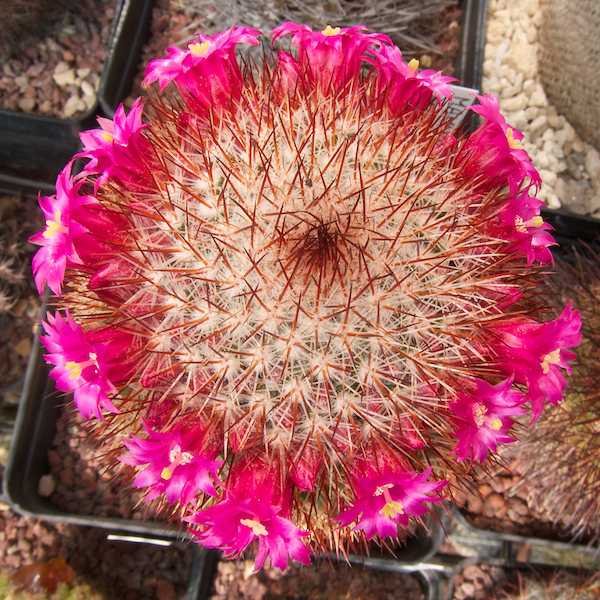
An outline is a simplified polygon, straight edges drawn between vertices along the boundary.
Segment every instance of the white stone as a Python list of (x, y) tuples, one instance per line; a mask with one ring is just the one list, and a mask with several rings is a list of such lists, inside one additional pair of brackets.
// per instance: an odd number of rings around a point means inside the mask
[(54, 69), (53, 74), (56, 75), (66, 72), (70, 70), (70, 66), (68, 62), (64, 61), (61, 61), (56, 65)]
[(555, 143), (561, 148), (563, 148), (566, 142), (566, 133), (563, 128), (555, 131), (554, 138)]
[(593, 186), (595, 190), (600, 189), (600, 155), (595, 148), (591, 148), (586, 154), (585, 161), (585, 166), (586, 170), (590, 177)]
[(93, 85), (90, 82), (84, 81), (81, 84), (81, 89), (84, 96), (91, 96), (95, 97), (96, 96), (96, 92)]
[(536, 76), (538, 69), (537, 53), (535, 48), (533, 46), (523, 42), (517, 42), (511, 46), (506, 55), (505, 60), (506, 64), (512, 67), (517, 71), (523, 73), (525, 79), (532, 79)]
[(519, 111), (525, 109), (527, 105), (527, 98), (524, 93), (522, 93), (510, 98), (504, 98), (500, 100), (499, 105), (501, 111), (511, 112), (515, 111)]
[(18, 101), (18, 105), (19, 107), (22, 111), (27, 113), (32, 112), (35, 107), (37, 101), (33, 98), (23, 98)]
[(547, 195), (546, 199), (546, 203), (548, 207), (548, 208), (556, 210), (561, 208), (561, 203), (559, 199), (555, 194), (551, 193)]
[(38, 485), (38, 494), (42, 497), (46, 498), (52, 495), (56, 488), (56, 482), (52, 474), (49, 474), (41, 476)]
[(70, 70), (63, 72), (58, 73), (54, 72), (53, 78), (56, 83), (59, 87), (63, 87), (74, 84), (76, 78), (75, 73), (75, 69), (70, 69)]
[(545, 114), (543, 108), (532, 106), (530, 106), (525, 109), (525, 114), (528, 120), (531, 121), (535, 120), (539, 115)]
[(526, 79), (523, 84), (523, 91), (524, 91), (529, 95), (535, 91), (536, 87), (535, 81), (532, 79)]
[(514, 85), (517, 75), (517, 71), (509, 66), (503, 63), (500, 70), (503, 77), (507, 80), (510, 85)]
[(565, 122), (565, 124), (563, 130), (565, 134), (565, 138), (566, 142), (573, 142), (575, 138), (575, 131), (574, 129), (569, 122)]
[(504, 116), (507, 123), (512, 127), (516, 129), (521, 132), (525, 132), (528, 127), (528, 121), (524, 110), (520, 110), (513, 113), (506, 113)]
[(583, 143), (581, 139), (578, 135), (576, 135), (574, 140), (573, 141), (573, 150), (576, 152), (582, 152), (584, 149)]
[(595, 213), (600, 210), (600, 195), (595, 195), (590, 199), (589, 203), (590, 209), (590, 213)]
[(548, 169), (550, 163), (548, 157), (547, 153), (543, 150), (539, 150), (533, 154), (532, 159), (533, 164), (537, 168), (541, 170)]
[(507, 28), (505, 22), (498, 19), (495, 19), (489, 22), (486, 33), (486, 38), (488, 42), (494, 44), (498, 45), (503, 41), (505, 32)]
[(535, 106), (540, 107), (547, 106), (547, 99), (544, 91), (540, 86), (535, 89), (531, 94), (529, 98), (529, 106)]
[(96, 98), (95, 89), (93, 93), (94, 94), (88, 95), (90, 94), (85, 94), (82, 99), (86, 106), (86, 110), (90, 110), (95, 106), (96, 102)]
[(497, 48), (494, 44), (486, 43), (484, 50), (484, 59), (487, 60), (495, 61), (495, 59), (497, 55)]
[(80, 68), (78, 69), (77, 70), (77, 77), (81, 78), (82, 80), (86, 78), (90, 75), (92, 69), (88, 68)]
[(529, 128), (530, 134), (531, 132), (532, 139), (540, 135), (543, 135), (548, 128), (547, 116), (541, 115), (537, 117), (530, 123)]
[(547, 169), (542, 168), (539, 172), (543, 182), (549, 186), (553, 188), (557, 180), (557, 174), (554, 172)]
[(29, 84), (29, 79), (26, 74), (25, 76), (24, 74), (18, 76), (14, 78), (14, 84), (18, 86), (18, 87), (22, 89), (28, 86)]
[(549, 141), (554, 139), (554, 131), (551, 129), (547, 129), (542, 136), (542, 138), (544, 142)]
[(533, 44), (537, 42), (538, 38), (538, 28), (532, 23), (531, 23), (525, 28), (525, 32), (528, 43)]
[(561, 173), (565, 172), (568, 168), (568, 167), (567, 163), (563, 160), (559, 160), (555, 166), (554, 169), (555, 172), (560, 174)]
[(492, 59), (488, 59), (484, 61), (483, 66), (483, 73), (484, 77), (491, 77), (495, 75), (495, 65), (493, 60)]
[(63, 110), (63, 114), (65, 118), (69, 118), (78, 112), (85, 111), (87, 107), (84, 101), (77, 96), (71, 96), (67, 101), (65, 105)]

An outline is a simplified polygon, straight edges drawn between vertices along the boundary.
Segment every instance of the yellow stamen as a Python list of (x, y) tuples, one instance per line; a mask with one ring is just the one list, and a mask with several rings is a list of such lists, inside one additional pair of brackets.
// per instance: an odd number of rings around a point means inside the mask
[(501, 429), (502, 427), (502, 423), (500, 419), (496, 418), (491, 420), (491, 428), (497, 431)]
[(535, 217), (534, 217), (530, 220), (531, 226), (538, 228), (542, 226), (544, 222), (543, 218), (541, 216), (537, 216)]
[(513, 149), (523, 149), (523, 146), (514, 138), (513, 133), (513, 129), (509, 128), (508, 127), (506, 134), (508, 143), (510, 148)]
[(487, 412), (487, 408), (483, 404), (476, 402), (473, 406), (472, 410), (475, 423), (477, 427), (481, 427), (484, 422), (484, 416)]
[(413, 58), (409, 61), (408, 65), (411, 70), (415, 72), (418, 70), (419, 66), (419, 60)]
[(173, 473), (170, 469), (170, 467), (164, 467), (161, 473), (161, 478), (165, 480), (170, 480), (173, 474)]
[(46, 223), (47, 226), (43, 233), (44, 238), (48, 239), (54, 236), (57, 232), (66, 230), (66, 228), (62, 225), (60, 221), (61, 217), (61, 212), (60, 210), (55, 213), (54, 220), (47, 220)]
[(561, 361), (560, 354), (560, 349), (557, 349), (548, 354), (545, 355), (541, 364), (543, 374), (547, 374), (549, 371), (549, 364), (557, 364)]
[(82, 367), (78, 362), (70, 361), (65, 364), (66, 369), (72, 371), (69, 376), (69, 379), (80, 379), (82, 372)]
[(403, 510), (403, 506), (402, 504), (392, 500), (389, 500), (379, 512), (381, 514), (385, 516), (385, 518), (391, 518), (395, 516), (395, 513), (404, 514)]
[(322, 34), (326, 36), (332, 36), (339, 35), (340, 33), (340, 27), (332, 28), (329, 24), (325, 29), (321, 31)]
[(106, 131), (102, 133), (102, 137), (105, 141), (110, 142), (112, 142), (114, 138), (112, 134), (109, 132)]
[(240, 522), (243, 525), (248, 527), (252, 529), (253, 533), (258, 536), (261, 535), (268, 535), (266, 528), (258, 520), (248, 519), (241, 519)]
[(519, 216), (515, 216), (515, 227), (519, 233), (527, 233), (527, 228), (524, 223), (523, 219)]
[(200, 57), (204, 57), (208, 51), (210, 46), (210, 41), (206, 41), (202, 43), (197, 42), (197, 43), (190, 44), (188, 48), (193, 55)]

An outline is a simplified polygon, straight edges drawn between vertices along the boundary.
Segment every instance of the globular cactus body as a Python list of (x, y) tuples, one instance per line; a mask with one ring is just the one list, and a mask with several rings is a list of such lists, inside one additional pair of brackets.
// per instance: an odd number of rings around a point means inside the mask
[(148, 65), (146, 84), (175, 85), (181, 100), (137, 101), (127, 115), (121, 107), (112, 121), (100, 119), (101, 129), (82, 133), (86, 166), (79, 176), (68, 166), (58, 180), (57, 196), (41, 200), (48, 227), (32, 239), (42, 246), (33, 265), (39, 289), (48, 283), (67, 315), (48, 318), (45, 342), (59, 390), (74, 392), (74, 401), (108, 447), (130, 450), (120, 458), (136, 477), (134, 485), (175, 506), (203, 544), (236, 555), (257, 539), (257, 568), (270, 556), (273, 564), (284, 569), (289, 557), (308, 563), (310, 550), (342, 549), (354, 540), (403, 536), (410, 517), (418, 517), (468, 475), (468, 461), (483, 460), (498, 444), (513, 441), (508, 433), (529, 400), (536, 418), (547, 401), (557, 403), (567, 382), (561, 372), (579, 341), (579, 316), (569, 305), (553, 323), (534, 320), (543, 303), (537, 292), (539, 265), (551, 261), (549, 227), (539, 218), (539, 202), (529, 194), (540, 180), (519, 143), (521, 135), (506, 126), (492, 97), (481, 96), (478, 111), (487, 121), (472, 137), (448, 131), (449, 78), (404, 63), (385, 35), (367, 33), (364, 28), (312, 30), (288, 23), (271, 32), (274, 40), (291, 33), (298, 57), (281, 52), (258, 73), (238, 65), (234, 51), (236, 43), (256, 43), (259, 32), (244, 27), (199, 40)]

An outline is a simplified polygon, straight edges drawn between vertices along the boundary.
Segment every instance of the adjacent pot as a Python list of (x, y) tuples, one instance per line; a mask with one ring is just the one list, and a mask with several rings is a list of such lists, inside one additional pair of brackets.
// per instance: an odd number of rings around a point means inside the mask
[(41, 190), (45, 193), (52, 193), (56, 177), (63, 167), (80, 148), (79, 132), (94, 126), (99, 109), (110, 116), (129, 91), (132, 79), (137, 68), (142, 46), (146, 38), (152, 7), (152, 0), (119, 0), (116, 7), (95, 106), (80, 117), (62, 120), (39, 115), (0, 110), (0, 192), (8, 194), (18, 192), (31, 194)]

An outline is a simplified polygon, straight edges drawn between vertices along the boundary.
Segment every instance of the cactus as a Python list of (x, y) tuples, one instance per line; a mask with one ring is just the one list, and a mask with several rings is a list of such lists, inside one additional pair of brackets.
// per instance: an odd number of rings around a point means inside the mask
[(573, 370), (570, 386), (563, 402), (542, 415), (535, 427), (525, 432), (520, 443), (515, 449), (519, 469), (528, 488), (528, 502), (537, 512), (545, 511), (555, 523), (560, 524), (577, 538), (585, 537), (589, 540), (597, 540), (600, 533), (600, 387), (598, 368), (600, 357), (600, 338), (598, 333), (600, 298), (600, 283), (597, 272), (600, 256), (591, 248), (570, 248), (558, 257), (556, 263), (556, 275), (548, 282), (549, 302), (557, 312), (566, 294), (572, 297), (583, 318), (582, 330), (583, 338)]
[(558, 404), (567, 382), (563, 374), (580, 340), (580, 320), (570, 303), (555, 320), (539, 321), (546, 303), (539, 286), (554, 242), (533, 195), (541, 180), (519, 142), (523, 136), (506, 125), (492, 96), (479, 96), (483, 125), (473, 134), (449, 131), (450, 78), (405, 62), (386, 36), (358, 28), (327, 27), (321, 31), (287, 22), (270, 33), (273, 42), (290, 34), (295, 54), (280, 51), (259, 66), (237, 62), (236, 45), (258, 43), (259, 31), (244, 26), (199, 39), (149, 64), (144, 84), (158, 86), (155, 99), (137, 100), (127, 115), (121, 106), (112, 120), (99, 119), (100, 128), (82, 133), (84, 169), (76, 175), (70, 162), (58, 178), (56, 195), (40, 199), (47, 226), (31, 240), (41, 246), (32, 264), (40, 293), (47, 284), (57, 296), (58, 313), (46, 316), (44, 343), (58, 390), (70, 393), (109, 458), (121, 460), (124, 476), (187, 526), (200, 543), (235, 557), (253, 545), (258, 569), (267, 561), (284, 570), (289, 557), (308, 564), (311, 552), (363, 550), (369, 541), (402, 540), (413, 523), (471, 478), (471, 463), (492, 460), (498, 444), (512, 442), (513, 419), (530, 409), (535, 421), (546, 403)]

